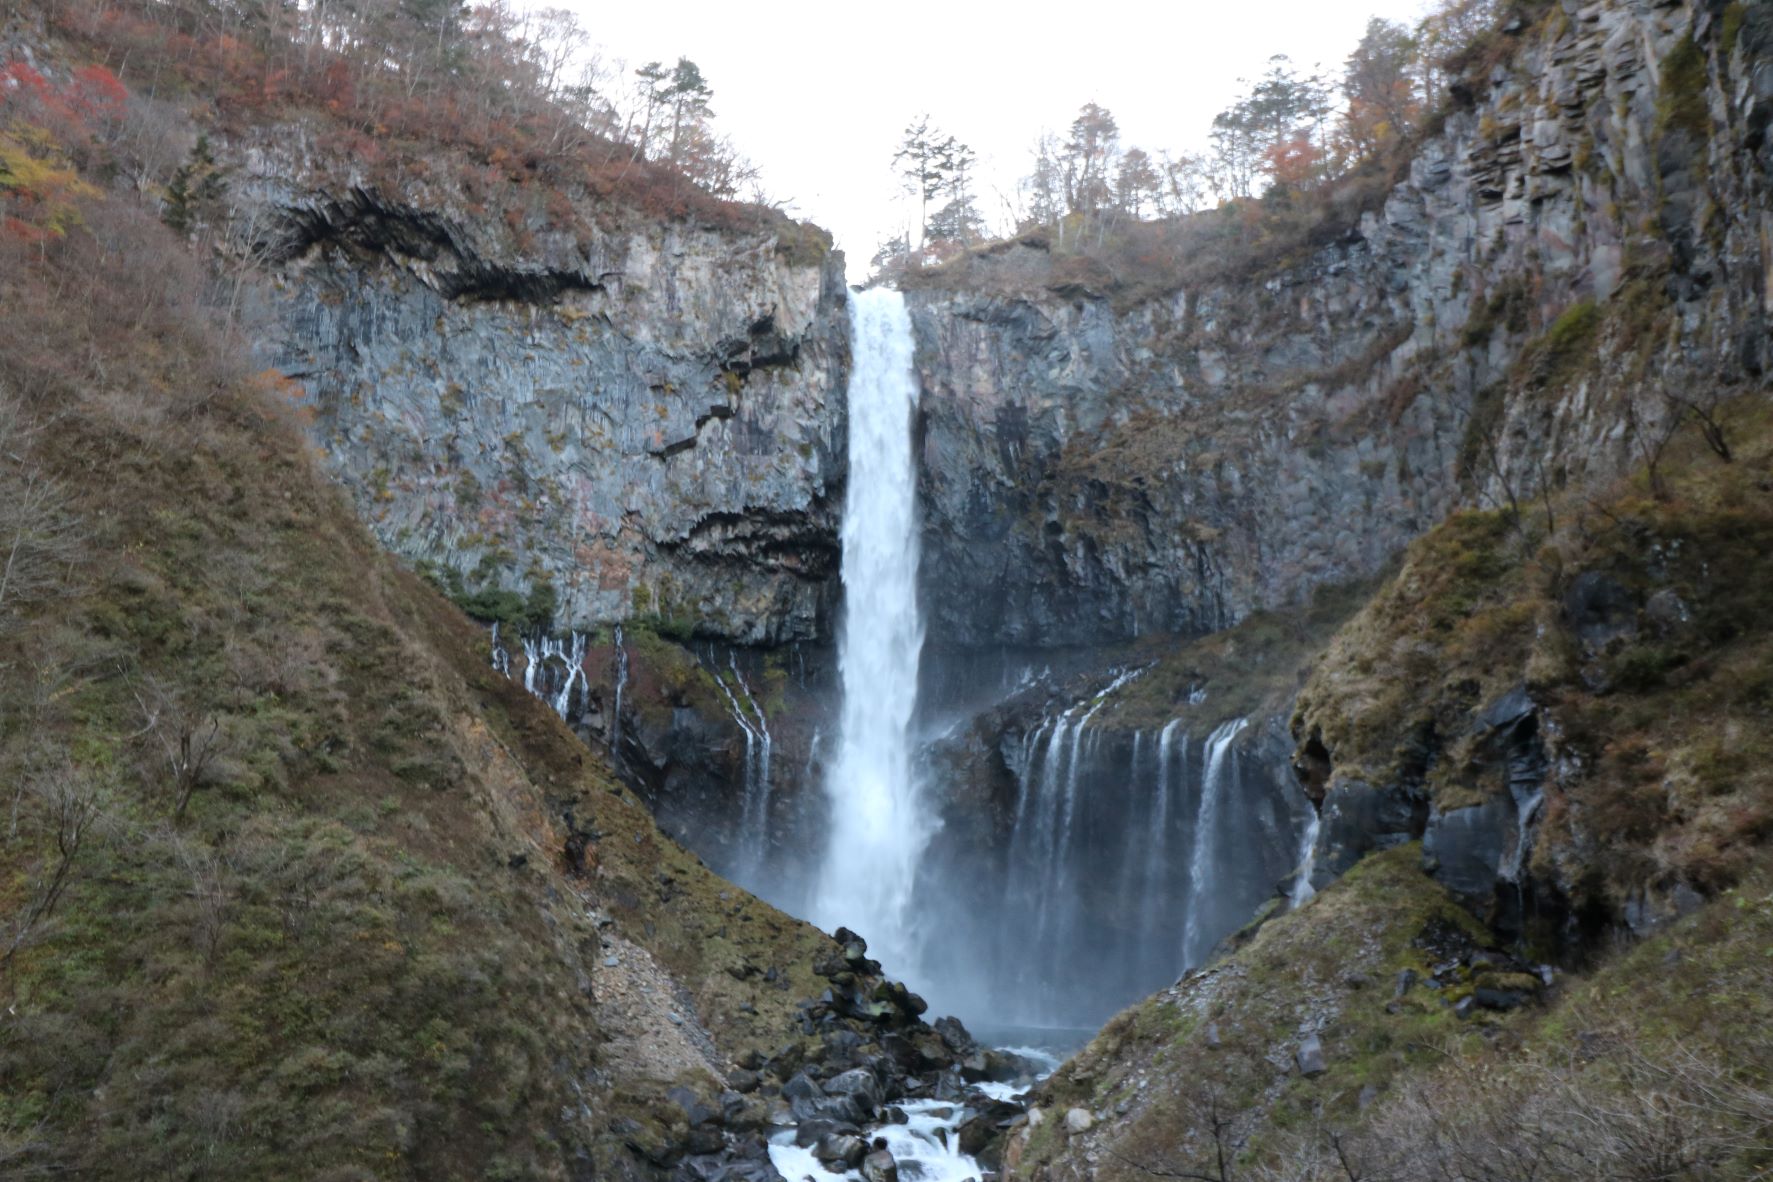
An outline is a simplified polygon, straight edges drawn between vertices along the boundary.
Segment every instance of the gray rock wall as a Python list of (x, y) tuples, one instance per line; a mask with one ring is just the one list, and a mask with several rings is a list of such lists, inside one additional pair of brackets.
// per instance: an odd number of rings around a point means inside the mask
[[(912, 293), (924, 387), (925, 587), (936, 642), (963, 647), (1096, 643), (1156, 631), (1204, 631), (1297, 599), (1312, 586), (1370, 574), (1400, 546), (1460, 503), (1494, 503), (1538, 485), (1607, 476), (1630, 464), (1667, 409), (1660, 389), (1758, 377), (1768, 347), (1765, 308), (1769, 229), (1767, 120), (1773, 111), (1773, 16), (1754, 4), (1727, 45), (1719, 5), (1612, 0), (1555, 7), (1415, 157), (1406, 180), (1344, 240), (1259, 280), (1209, 284), (1127, 307), (1075, 283), (1042, 287), (1040, 250), (1017, 245), (975, 265), (976, 283)], [(1602, 338), (1603, 358), (1561, 388), (1528, 390), (1529, 347), (1567, 310), (1587, 300), (1656, 308), (1641, 327), (1623, 323)], [(1679, 80), (1681, 55), (1697, 52), (1703, 79), (1688, 93), (1664, 93), (1663, 75)]]
[(848, 347), (841, 259), (780, 218), (737, 230), (620, 216), (590, 237), (532, 236), (522, 250), (493, 221), (471, 216), (445, 195), (389, 195), (367, 188), (298, 189), (285, 178), (301, 173), (285, 159), (256, 155), (247, 192), (261, 252), (273, 261), (278, 293), (275, 362), (310, 392), (325, 456), (383, 542), (402, 556), (464, 571), (470, 584), (523, 589), (547, 580), (559, 595), (558, 627), (582, 627), (645, 614), (693, 624), (700, 635), (752, 645), (822, 636), (835, 593), (844, 449), (842, 382)]

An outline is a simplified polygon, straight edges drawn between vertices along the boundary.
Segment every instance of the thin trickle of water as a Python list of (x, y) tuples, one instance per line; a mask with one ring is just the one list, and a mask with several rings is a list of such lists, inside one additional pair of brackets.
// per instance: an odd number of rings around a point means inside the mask
[(707, 658), (707, 668), (727, 702), (732, 719), (741, 730), (745, 743), (740, 800), (741, 809), (736, 854), (730, 873), (742, 885), (754, 885), (754, 877), (767, 855), (771, 740), (765, 715), (750, 693), (748, 686), (738, 668), (735, 654), (729, 654), (728, 668), (730, 679), (720, 668), (711, 649)]
[(1211, 733), (1206, 744), (1199, 805), (1190, 860), (1190, 891), (1183, 939), (1183, 960), (1188, 967), (1197, 967), (1204, 961), (1208, 949), (1201, 947), (1206, 937), (1202, 928), (1203, 912), (1210, 901), (1219, 812), (1225, 785), (1225, 770), (1235, 739), (1248, 724), (1248, 720), (1240, 718), (1222, 724)]
[(861, 930), (889, 971), (903, 975), (913, 968), (916, 951), (910, 912), (917, 864), (933, 830), (913, 776), (910, 738), (924, 628), (917, 604), (918, 526), (911, 426), (918, 397), (910, 316), (900, 293), (877, 289), (852, 295), (852, 371), (849, 386), (848, 479), (842, 529), (842, 580), (846, 602), (839, 649), (843, 692), (842, 727), (837, 754), (826, 781), (831, 813), (822, 868), (811, 910), (826, 928), (846, 925)]
[(623, 627), (619, 623), (614, 626), (613, 638), (615, 670), (613, 706), (609, 731), (609, 747), (612, 752), (619, 751), (621, 719), (624, 693), (629, 673), (629, 660), (624, 645)]
[(498, 621), (494, 621), (491, 627), (491, 667), (509, 680), (510, 674), (510, 654), (500, 640)]

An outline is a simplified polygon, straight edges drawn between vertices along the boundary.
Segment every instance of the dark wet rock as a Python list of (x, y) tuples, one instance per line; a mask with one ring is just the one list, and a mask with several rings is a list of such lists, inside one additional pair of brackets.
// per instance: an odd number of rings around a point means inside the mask
[(1528, 994), (1512, 990), (1479, 986), (1474, 990), (1473, 997), (1477, 1005), (1490, 1010), (1505, 1011), (1516, 1009), (1526, 1004), (1530, 999)]
[(1420, 791), (1400, 783), (1376, 785), (1357, 779), (1343, 779), (1332, 782), (1321, 808), (1316, 862), (1318, 873), (1325, 881), (1342, 875), (1365, 855), (1414, 840), (1422, 835), (1428, 816), (1427, 799)]
[(847, 1096), (859, 1102), (870, 1115), (879, 1107), (883, 1099), (880, 1083), (872, 1072), (864, 1069), (854, 1069), (840, 1074), (826, 1081), (823, 1085), (828, 1097)]
[(800, 1122), (795, 1129), (795, 1143), (802, 1148), (814, 1146), (827, 1137), (839, 1135), (849, 1135), (860, 1136), (861, 1127), (857, 1124), (816, 1117)]
[(1616, 578), (1604, 572), (1588, 571), (1580, 574), (1572, 580), (1565, 594), (1563, 605), (1567, 620), (1584, 647), (1591, 653), (1603, 651), (1611, 642), (1635, 637), (1637, 603), (1630, 590)]
[(688, 1087), (677, 1086), (667, 1090), (666, 1097), (682, 1110), (688, 1123), (692, 1126), (723, 1123), (723, 1116), (721, 1110), (708, 1102)]
[(726, 1080), (733, 1090), (742, 1094), (749, 1094), (757, 1091), (761, 1084), (761, 1078), (755, 1070), (739, 1067), (730, 1072)]
[(868, 1153), (868, 1145), (861, 1137), (849, 1134), (837, 1133), (822, 1137), (813, 1148), (814, 1156), (829, 1167), (836, 1167), (847, 1170), (857, 1168)]
[(863, 1158), (860, 1168), (863, 1182), (899, 1182), (899, 1173), (896, 1161), (890, 1152), (884, 1149), (875, 1149)]
[(1499, 872), (1512, 841), (1513, 805), (1507, 798), (1493, 798), (1480, 804), (1432, 816), (1424, 835), (1423, 850), (1425, 862), (1437, 880), (1455, 895), (1467, 900), (1488, 900), (1494, 893)]
[(691, 1128), (685, 1138), (684, 1145), (687, 1153), (694, 1155), (702, 1155), (718, 1153), (725, 1147), (725, 1137), (720, 1128), (713, 1125), (696, 1125)]
[(950, 1051), (962, 1056), (970, 1054), (977, 1048), (978, 1044), (958, 1018), (950, 1016), (936, 1019), (930, 1026)]

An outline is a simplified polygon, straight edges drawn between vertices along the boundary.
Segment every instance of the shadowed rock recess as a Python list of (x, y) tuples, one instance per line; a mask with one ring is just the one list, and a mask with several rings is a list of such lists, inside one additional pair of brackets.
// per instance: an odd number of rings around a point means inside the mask
[[(769, 209), (714, 199), (623, 144), (559, 145), (534, 111), (469, 132), (437, 83), (315, 44), (215, 33), (220, 7), (24, 2), (0, 35), (0, 780), (13, 788), (0, 828), (0, 1176), (747, 1182), (1125, 1182), (1156, 1177), (1222, 1182), (1745, 1182), (1773, 1171), (1773, 718), (1773, 4), (1693, 0), (1519, 0), (1447, 61), (1433, 117), (1347, 188), (1275, 192), (1181, 217), (1150, 242), (1248, 244), (1243, 254), (1126, 258), (1058, 223), (903, 272), (899, 296), (853, 296), (828, 234)], [(901, 630), (923, 648), (862, 685), (860, 594), (843, 586), (845, 495), (883, 484), (849, 459), (853, 312), (884, 308), (874, 380), (894, 398), (871, 435), (893, 454), (892, 568)], [(841, 758), (846, 667), (852, 718), (875, 712), (896, 773), (885, 811)], [(351, 94), (387, 73), (411, 101), (366, 118)], [(895, 877), (857, 875), (888, 811)], [(868, 899), (876, 932), (824, 905)]]

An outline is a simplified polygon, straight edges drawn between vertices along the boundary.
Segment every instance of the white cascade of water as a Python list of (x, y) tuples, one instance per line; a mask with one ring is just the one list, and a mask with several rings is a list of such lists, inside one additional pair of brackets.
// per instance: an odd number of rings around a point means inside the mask
[(765, 860), (768, 842), (768, 825), (772, 791), (771, 778), (772, 738), (765, 713), (754, 697), (745, 678), (736, 661), (736, 654), (729, 653), (729, 667), (751, 717), (748, 723), (754, 734), (748, 738), (748, 760), (743, 808), (744, 849), (745, 869), (748, 876), (755, 873)]
[(1144, 869), (1143, 897), (1140, 931), (1154, 934), (1164, 901), (1164, 883), (1170, 859), (1168, 850), (1170, 785), (1174, 782), (1186, 789), (1186, 736), (1182, 745), (1181, 775), (1172, 776), (1175, 759), (1175, 735), (1183, 720), (1177, 718), (1169, 721), (1162, 729), (1159, 736), (1156, 779), (1146, 863)]
[(509, 680), (510, 674), (510, 655), (500, 639), (498, 622), (494, 621), (491, 626), (491, 667)]
[(918, 397), (910, 316), (900, 293), (877, 288), (852, 295), (852, 370), (849, 385), (848, 479), (842, 529), (842, 577), (845, 605), (839, 649), (843, 690), (842, 729), (826, 785), (831, 811), (826, 848), (811, 911), (827, 929), (846, 924), (864, 934), (889, 972), (904, 976), (914, 967), (916, 948), (910, 913), (917, 864), (933, 830), (913, 774), (910, 727), (916, 705), (918, 670), (924, 631), (917, 600), (918, 522), (911, 428)]
[(525, 658), (525, 665), (523, 673), (523, 682), (526, 692), (538, 696), (537, 683), (538, 675), (541, 671), (542, 653), (537, 641), (530, 637), (522, 637), (521, 643)]
[(1315, 867), (1316, 844), (1320, 831), (1321, 818), (1317, 809), (1308, 803), (1309, 817), (1302, 836), (1295, 880), (1289, 893), (1289, 903), (1292, 908), (1298, 908), (1315, 896), (1316, 892), (1311, 882)]
[(615, 673), (613, 705), (609, 730), (609, 747), (612, 752), (619, 752), (621, 717), (624, 693), (629, 673), (629, 660), (624, 644), (623, 626), (619, 623), (614, 626), (613, 640), (615, 663)]
[(576, 631), (571, 633), (569, 641), (558, 641), (544, 640), (544, 656), (552, 656), (566, 665), (565, 680), (551, 702), (556, 714), (565, 720), (570, 709), (572, 693), (575, 684), (585, 685), (588, 693), (588, 683), (583, 666), (587, 647), (587, 639), (585, 635)]
[(1188, 968), (1198, 967), (1205, 959), (1208, 949), (1201, 946), (1208, 938), (1202, 927), (1203, 911), (1211, 891), (1216, 830), (1224, 786), (1224, 768), (1234, 740), (1248, 724), (1248, 719), (1239, 718), (1222, 724), (1213, 731), (1206, 742), (1199, 807), (1197, 813), (1190, 864), (1190, 889), (1184, 930), (1183, 961)]

